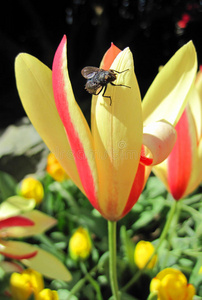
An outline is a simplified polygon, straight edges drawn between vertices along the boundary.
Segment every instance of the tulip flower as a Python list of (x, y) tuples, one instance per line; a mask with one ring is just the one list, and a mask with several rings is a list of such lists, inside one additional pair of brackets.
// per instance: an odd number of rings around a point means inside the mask
[[(65, 267), (56, 257), (49, 253), (37, 247), (24, 242), (18, 241), (14, 241), (13, 238), (23, 238), (42, 233), (56, 224), (58, 222), (53, 218), (48, 216), (43, 213), (36, 210), (32, 210), (34, 211), (27, 212), (21, 215), (9, 217), (0, 220), (0, 254), (1, 254), (10, 259), (20, 260), (24, 264), (32, 268), (46, 276), (51, 278), (55, 278), (68, 281), (72, 278), (68, 271)], [(13, 240), (9, 240), (10, 237)]]
[(90, 254), (92, 247), (91, 239), (87, 230), (81, 227), (77, 229), (71, 237), (69, 242), (69, 246), (70, 256), (75, 260), (83, 259), (83, 260), (87, 259)]
[[(91, 130), (74, 97), (72, 88), (67, 68), (66, 47), (66, 37), (64, 36), (55, 54), (52, 71), (33, 56), (23, 53), (19, 54), (15, 63), (15, 72), (18, 91), (25, 110), (31, 121), (51, 151), (56, 157), (69, 176), (87, 197), (93, 206), (100, 212), (102, 216), (111, 221), (117, 221), (129, 212), (137, 200), (144, 186), (147, 176), (145, 166), (158, 164), (168, 156), (175, 142), (175, 131), (172, 125), (175, 125), (185, 107), (188, 93), (195, 77), (196, 67), (196, 54), (192, 41), (185, 45), (176, 53), (157, 76), (147, 93), (142, 104), (136, 76), (134, 72), (133, 57), (128, 47), (122, 51), (112, 44), (111, 48), (106, 53), (101, 63), (103, 69), (113, 69), (119, 72), (126, 71), (117, 75), (117, 79), (114, 83), (118, 85), (122, 84), (126, 86), (116, 86), (108, 85), (105, 96), (110, 95), (113, 104), (101, 94), (92, 97), (91, 120)], [(146, 156), (146, 150), (149, 150), (150, 157)], [(143, 121), (145, 126), (143, 131)]]
[(195, 289), (193, 285), (187, 283), (187, 280), (185, 276), (181, 271), (171, 268), (167, 268), (158, 273), (156, 277), (152, 279), (150, 286), (150, 291), (157, 294), (158, 298), (156, 299), (161, 300), (192, 300), (195, 294)]
[(59, 297), (57, 291), (52, 290), (48, 289), (43, 289), (42, 292), (41, 290), (37, 296), (37, 299), (35, 300), (59, 300)]
[(26, 269), (28, 270), (25, 270), (21, 273), (14, 273), (11, 275), (10, 282), (11, 295), (13, 300), (28, 300), (32, 294), (36, 297), (34, 298), (37, 299), (38, 293), (44, 289), (44, 283), (42, 275), (38, 272), (34, 270), (30, 269)]
[(145, 166), (159, 164), (170, 154), (175, 142), (176, 136), (174, 126), (179, 119), (187, 102), (187, 95), (194, 81), (197, 65), (196, 53), (191, 41), (178, 50), (155, 79), (142, 102), (134, 69), (133, 56), (128, 47), (122, 51), (112, 44), (111, 48), (105, 54), (100, 67), (105, 70), (111, 69), (117, 71), (117, 78), (112, 85), (108, 84), (104, 98), (102, 93), (92, 96), (91, 117), (91, 130), (75, 99), (70, 80), (67, 67), (67, 40), (64, 36), (55, 54), (52, 71), (37, 59), (29, 54), (22, 53), (16, 58), (15, 67), (16, 82), (19, 94), (25, 110), (32, 123), (47, 145), (50, 150), (56, 157), (69, 176), (87, 197), (94, 208), (98, 210), (103, 217), (109, 220), (109, 245), (110, 275), (112, 290), (115, 299), (119, 299), (115, 269), (116, 249), (116, 240), (115, 223), (129, 212), (137, 201), (142, 191), (149, 173)]
[(145, 266), (146, 264), (148, 269), (152, 269), (155, 265), (157, 260), (157, 255), (154, 255), (148, 265), (147, 264), (148, 262), (155, 250), (154, 246), (149, 242), (147, 241), (139, 241), (136, 246), (135, 249), (134, 254), (134, 258), (135, 262), (139, 269), (143, 269)]
[(36, 203), (36, 204), (40, 204), (44, 196), (44, 190), (42, 185), (40, 181), (32, 177), (28, 177), (24, 179), (23, 179), (20, 186), (20, 194), (24, 197), (30, 199), (34, 199)]
[(49, 175), (54, 179), (57, 181), (62, 182), (63, 180), (68, 178), (68, 177), (65, 171), (60, 164), (56, 158), (53, 153), (49, 153), (47, 160), (47, 165), (46, 170)]
[(13, 272), (10, 278), (10, 287), (11, 295), (13, 300), (26, 300), (30, 299), (31, 295), (33, 295), (35, 300), (60, 300), (56, 291), (44, 288), (44, 281), (42, 275), (38, 272), (34, 270), (30, 269), (26, 269), (19, 273)]
[(199, 71), (196, 78), (195, 86), (191, 90), (189, 94), (188, 103), (180, 119), (175, 128), (177, 132), (177, 141), (172, 151), (168, 157), (164, 162), (153, 168), (154, 172), (163, 182), (168, 190), (172, 195), (175, 200), (179, 200), (185, 197), (196, 189), (202, 181), (202, 72)]

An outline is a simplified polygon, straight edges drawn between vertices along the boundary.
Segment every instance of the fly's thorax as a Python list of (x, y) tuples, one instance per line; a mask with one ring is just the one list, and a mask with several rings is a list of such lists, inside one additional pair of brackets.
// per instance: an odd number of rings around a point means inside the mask
[(96, 74), (94, 78), (94, 81), (97, 81), (100, 85), (104, 86), (105, 85), (108, 83), (113, 81), (116, 80), (116, 75), (112, 70), (104, 71), (106, 70), (102, 70)]

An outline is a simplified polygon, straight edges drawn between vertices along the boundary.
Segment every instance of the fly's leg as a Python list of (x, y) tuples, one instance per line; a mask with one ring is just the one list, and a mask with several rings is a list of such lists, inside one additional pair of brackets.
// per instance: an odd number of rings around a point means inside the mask
[[(128, 88), (132, 88), (126, 85), (120, 84), (115, 84), (111, 82), (110, 83), (111, 85), (116, 86), (123, 86)], [(125, 72), (129, 70), (130, 69), (125, 69), (127, 70), (120, 71), (120, 72), (115, 70), (111, 70), (114, 72), (120, 74)]]
[(109, 69), (116, 73), (120, 74), (125, 72), (129, 70), (129, 69), (124, 70), (122, 71), (118, 71), (111, 69)]
[(105, 96), (106, 88), (107, 90), (107, 86), (108, 85), (104, 86), (104, 90), (102, 96), (102, 97), (107, 98), (111, 99), (110, 100), (110, 107), (112, 105), (112, 101), (111, 96)]
[(126, 85), (120, 84), (115, 84), (111, 82), (110, 83), (111, 85), (116, 86), (121, 86), (129, 88), (131, 88), (131, 87)]
[[(104, 86), (104, 90), (102, 96), (105, 98), (109, 98), (110, 100), (110, 106), (112, 105), (112, 101), (111, 96), (105, 96), (106, 88), (107, 90), (107, 86), (108, 85)], [(130, 88), (132, 87), (122, 84), (115, 84), (112, 82), (108, 82), (113, 86), (121, 86), (129, 88)], [(120, 72), (115, 70), (111, 70), (114, 71), (116, 73), (120, 74), (125, 72), (129, 70), (130, 69), (127, 69)], [(98, 94), (103, 90), (101, 89)]]

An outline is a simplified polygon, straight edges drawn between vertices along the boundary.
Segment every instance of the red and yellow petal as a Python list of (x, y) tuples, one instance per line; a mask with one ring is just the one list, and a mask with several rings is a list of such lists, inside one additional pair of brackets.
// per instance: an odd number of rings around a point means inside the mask
[[(3, 235), (7, 237), (26, 237), (42, 233), (54, 226), (57, 222), (57, 220), (37, 210), (34, 210), (23, 214), (23, 216), (16, 217), (12, 217), (12, 219), (20, 218), (25, 221), (20, 223), (19, 222), (15, 224), (14, 221), (12, 227), (8, 227), (3, 230)], [(1, 231), (0, 234), (1, 236)]]
[[(166, 159), (172, 150), (175, 144), (176, 140), (177, 137), (175, 128), (172, 125), (165, 121), (157, 121), (159, 122), (155, 122), (151, 123), (143, 128), (143, 145), (146, 146), (149, 151), (151, 155), (153, 160), (151, 165), (156, 165), (160, 163)], [(141, 162), (144, 163), (144, 161)]]
[(48, 278), (61, 280), (65, 281), (69, 281), (73, 278), (72, 277), (70, 273), (63, 263), (54, 255), (46, 251), (39, 248), (35, 247), (37, 250), (37, 255), (30, 259), (26, 259), (26, 258), (22, 259), (21, 262), (28, 267), (37, 271)]
[(36, 247), (29, 244), (23, 242), (11, 241), (2, 241), (1, 239), (0, 244), (0, 253), (5, 256), (12, 259), (16, 259), (19, 260), (24, 259), (28, 259), (32, 258), (36, 256), (38, 251)]
[(110, 68), (120, 72), (127, 70), (123, 73), (117, 75), (117, 80), (113, 83), (126, 85), (130, 87), (118, 86), (112, 86), (108, 84), (105, 95), (110, 96), (113, 103), (110, 106), (110, 99), (103, 97), (101, 92), (98, 96), (93, 97), (91, 112), (91, 125), (94, 143), (96, 160), (98, 169), (100, 194), (99, 195), (99, 204), (101, 212), (108, 220), (116, 220), (120, 218), (126, 205), (134, 180), (138, 168), (142, 143), (142, 122), (141, 99), (139, 89), (135, 75), (132, 54), (128, 48), (118, 54)]
[(108, 49), (103, 58), (101, 62), (100, 67), (101, 68), (105, 70), (106, 70), (110, 69), (113, 62), (116, 57), (121, 51), (121, 50), (112, 43), (111, 42), (111, 47)]
[(33, 226), (34, 224), (34, 222), (33, 221), (28, 219), (28, 218), (21, 216), (14, 216), (16, 217), (11, 217), (4, 219), (0, 220), (0, 230), (10, 227), (17, 226), (22, 226), (26, 227), (29, 226)]
[(123, 212), (121, 216), (122, 219), (131, 209), (138, 200), (143, 189), (145, 184), (145, 166), (140, 163), (138, 167), (138, 169), (135, 176), (135, 180), (134, 181), (131, 189), (130, 194), (127, 201)]
[(97, 169), (94, 154), (94, 146), (92, 136), (87, 122), (75, 100), (67, 68), (66, 43), (66, 36), (64, 36), (55, 54), (53, 65), (53, 88), (56, 106), (60, 117), (65, 128), (68, 139), (74, 158), (83, 188), (90, 202), (95, 208), (100, 209), (97, 201), (98, 195), (98, 180)]
[(175, 128), (177, 132), (177, 140), (173, 149), (167, 160), (168, 168), (168, 183), (170, 191), (175, 199), (178, 200), (182, 198), (188, 185), (191, 176), (194, 160), (196, 156), (196, 133), (193, 118), (189, 109), (189, 107), (187, 107), (181, 117)]
[(53, 94), (52, 79), (52, 73), (50, 69), (33, 56), (25, 53), (20, 53), (17, 57), (15, 63), (15, 73), (18, 92), (25, 110), (30, 120), (48, 147), (55, 155), (65, 170), (80, 189), (83, 190), (72, 153), (63, 126), (56, 108)]

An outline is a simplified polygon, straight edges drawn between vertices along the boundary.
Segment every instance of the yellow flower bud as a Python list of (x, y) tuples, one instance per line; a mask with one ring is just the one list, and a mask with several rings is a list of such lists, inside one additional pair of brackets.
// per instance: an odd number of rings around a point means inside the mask
[(65, 171), (60, 164), (56, 158), (53, 153), (50, 153), (47, 158), (47, 165), (46, 169), (47, 173), (49, 173), (50, 176), (57, 181), (62, 182), (63, 180), (68, 178), (68, 176)]
[(21, 274), (19, 273), (12, 273), (10, 280), (10, 286), (12, 298), (14, 300), (27, 300), (33, 293), (37, 298), (38, 293), (42, 290), (44, 289), (44, 284), (42, 275), (36, 271), (35, 271), (31, 269), (26, 269), (28, 270), (24, 270)]
[(158, 273), (156, 277), (152, 279), (150, 286), (150, 291), (153, 292), (157, 292), (158, 296), (158, 300), (192, 300), (194, 295), (195, 295), (195, 289), (193, 285), (187, 283), (187, 280), (185, 276), (181, 271), (171, 268), (167, 268)]
[(39, 293), (37, 297), (37, 300), (59, 300), (58, 294), (57, 291), (52, 290), (48, 289), (44, 289), (40, 292)]
[[(155, 250), (154, 246), (149, 242), (145, 241), (141, 241), (137, 243), (134, 253), (134, 260), (139, 269), (143, 269), (154, 252)], [(147, 266), (147, 268), (151, 269), (152, 268), (155, 266), (157, 259), (157, 255), (154, 255), (153, 257)]]
[(92, 247), (91, 239), (87, 230), (81, 227), (79, 227), (74, 233), (70, 239), (69, 243), (69, 247), (70, 255), (74, 260), (82, 259), (86, 259), (90, 254)]
[(35, 199), (36, 203), (36, 204), (40, 204), (44, 196), (44, 190), (42, 185), (41, 182), (36, 179), (32, 177), (28, 177), (24, 179), (23, 180), (21, 184), (20, 194), (24, 197), (30, 199), (30, 198)]

